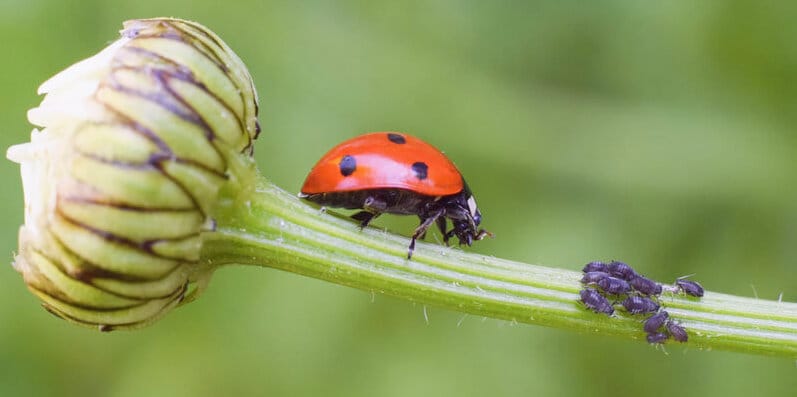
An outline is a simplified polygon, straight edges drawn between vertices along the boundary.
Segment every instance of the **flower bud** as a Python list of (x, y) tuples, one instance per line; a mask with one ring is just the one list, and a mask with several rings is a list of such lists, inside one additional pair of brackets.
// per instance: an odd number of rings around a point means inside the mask
[(73, 65), (42, 84), (38, 92), (46, 95), (39, 107), (29, 110), (29, 121), (43, 128), (32, 131), (31, 142), (11, 147), (7, 157), (20, 164), (25, 194), (25, 223), (19, 231), (19, 251), (13, 265), (47, 310), (67, 320), (105, 330), (147, 326), (203, 286), (213, 270), (199, 265), (202, 233), (213, 229), (213, 212), (220, 187), (236, 177), (229, 166), (252, 153), (252, 144), (257, 135), (257, 98), (251, 78), (242, 61), (211, 30), (192, 22), (165, 18), (127, 21), (119, 39), (94, 56)]

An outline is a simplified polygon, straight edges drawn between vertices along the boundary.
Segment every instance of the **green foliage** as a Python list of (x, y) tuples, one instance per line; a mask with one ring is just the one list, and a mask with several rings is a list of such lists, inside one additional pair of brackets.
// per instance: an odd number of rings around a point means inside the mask
[[(27, 140), (26, 110), (38, 103), (34, 88), (53, 73), (110, 43), (126, 18), (176, 16), (200, 21), (218, 33), (244, 59), (259, 89), (263, 130), (255, 151), (264, 175), (293, 192), (319, 155), (344, 138), (373, 130), (400, 130), (418, 135), (446, 151), (465, 173), (484, 213), (484, 225), (498, 237), (477, 243), (472, 250), (507, 258), (576, 270), (588, 260), (618, 258), (662, 282), (693, 272), (712, 291), (758, 296), (797, 301), (797, 183), (797, 136), (793, 132), (797, 99), (794, 5), (771, 2), (581, 2), (431, 2), (427, 3), (285, 2), (138, 1), (129, 3), (0, 1), (0, 33), (4, 39), (0, 102), (3, 147)], [(180, 309), (153, 327), (139, 332), (102, 335), (53, 319), (43, 311), (10, 265), (0, 268), (0, 395), (39, 394), (155, 395), (284, 394), (375, 395), (460, 394), (623, 395), (647, 390), (680, 395), (786, 395), (797, 386), (793, 362), (731, 353), (688, 351), (672, 346), (668, 357), (641, 343), (482, 319), (436, 309), (422, 307), (353, 290), (276, 271), (242, 268), (220, 270), (200, 301)], [(22, 218), (22, 198), (17, 165), (0, 161), (4, 203), (1, 251), (11, 255)], [(380, 224), (406, 234), (415, 220), (380, 220)], [(609, 360), (617, 372), (604, 371)]]

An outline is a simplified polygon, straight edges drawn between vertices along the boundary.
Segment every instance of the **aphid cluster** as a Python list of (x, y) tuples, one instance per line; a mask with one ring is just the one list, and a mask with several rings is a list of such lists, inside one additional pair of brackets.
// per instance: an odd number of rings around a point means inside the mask
[[(614, 304), (620, 304), (627, 313), (634, 315), (651, 315), (645, 320), (643, 328), (647, 335), (647, 341), (652, 344), (660, 344), (671, 338), (679, 342), (685, 342), (689, 339), (686, 329), (671, 319), (668, 312), (662, 309), (658, 299), (664, 289), (660, 283), (642, 276), (628, 265), (622, 262), (614, 261), (607, 263), (597, 261), (586, 264), (583, 269), (584, 274), (581, 280), (585, 287), (580, 293), (581, 301), (587, 308), (597, 313), (612, 315), (615, 309)], [(702, 297), (704, 292), (700, 283), (682, 278), (677, 279), (667, 290), (674, 293), (681, 292), (694, 297)]]

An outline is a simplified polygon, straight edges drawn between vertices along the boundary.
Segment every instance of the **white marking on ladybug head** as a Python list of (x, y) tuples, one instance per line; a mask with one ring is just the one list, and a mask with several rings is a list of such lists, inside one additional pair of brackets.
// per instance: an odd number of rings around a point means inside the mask
[(477, 226), (479, 224), (481, 219), (481, 215), (479, 211), (478, 210), (476, 202), (474, 197), (470, 196), (467, 201), (468, 208), (473, 219)]
[(475, 216), (477, 208), (477, 206), (475, 200), (473, 196), (470, 196), (467, 201), (468, 208), (470, 211), (472, 216)]

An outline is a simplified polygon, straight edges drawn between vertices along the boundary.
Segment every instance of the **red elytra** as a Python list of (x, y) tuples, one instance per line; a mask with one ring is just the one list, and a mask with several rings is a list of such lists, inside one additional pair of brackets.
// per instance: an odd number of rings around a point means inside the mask
[[(348, 140), (336, 146), (321, 158), (308, 175), (300, 192), (307, 194), (386, 188), (407, 189), (423, 195), (438, 196), (450, 195), (460, 192), (464, 188), (462, 176), (453, 163), (441, 152), (431, 145), (415, 137), (406, 134), (379, 132), (362, 135)], [(341, 162), (345, 156), (354, 156), (356, 168), (347, 176), (341, 170)], [(413, 170), (413, 164), (423, 163), (426, 167), (426, 176), (418, 179), (418, 173)]]
[[(431, 145), (413, 136), (396, 132), (377, 132), (359, 136), (339, 144), (322, 157), (310, 172), (301, 190), (300, 197), (324, 206), (364, 210), (352, 216), (364, 228), (372, 220), (383, 213), (407, 215), (416, 215), (422, 220), (412, 237), (407, 258), (411, 258), (417, 238), (422, 238), (430, 225), (436, 223), (447, 245), (450, 237), (456, 236), (461, 244), (471, 245), (472, 241), (481, 239), (492, 234), (482, 229), (477, 229), (482, 218), (472, 194), (462, 176), (453, 163), (441, 152)], [(453, 223), (453, 229), (447, 230), (447, 219)]]

